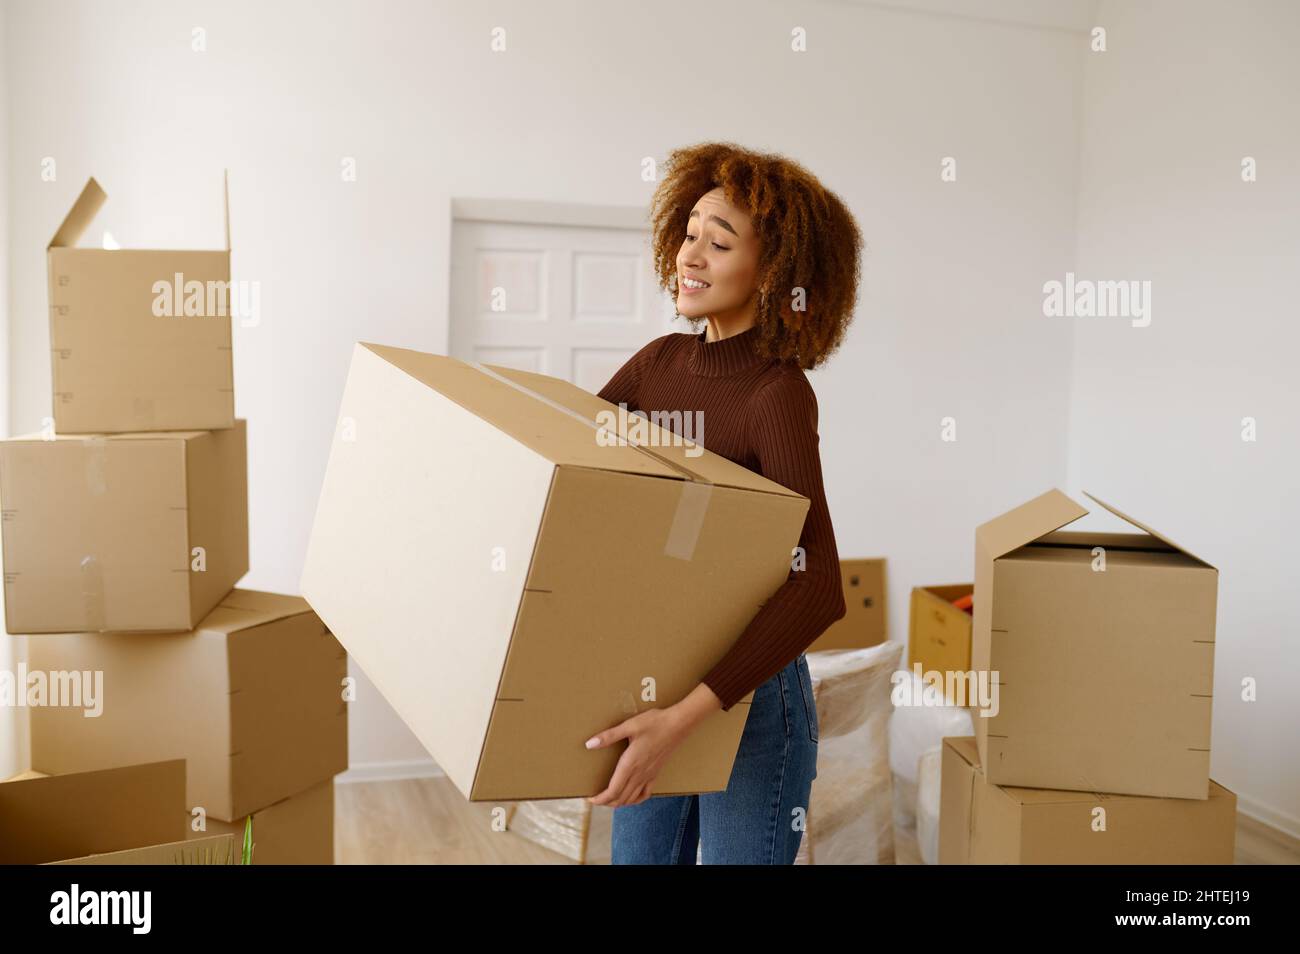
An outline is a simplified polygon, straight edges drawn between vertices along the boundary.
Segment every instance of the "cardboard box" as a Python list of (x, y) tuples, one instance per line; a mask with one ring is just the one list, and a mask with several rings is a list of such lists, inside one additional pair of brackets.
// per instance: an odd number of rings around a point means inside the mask
[(1156, 532), (1088, 494), (1089, 498), (1140, 530), (1140, 534), (1052, 533), (1088, 512), (1058, 490), (1052, 490), (977, 528), (973, 669), (997, 672), (998, 713), (974, 718), (981, 762), (993, 784), (1201, 799), (1209, 795), (1212, 679), (1218, 571)]
[[(584, 740), (636, 713), (682, 699), (731, 647), (766, 599), (787, 579), (809, 503), (806, 498), (681, 438), (566, 382), (542, 375), (370, 344), (355, 349), (302, 577), (303, 594), (461, 792), (472, 800), (590, 797), (606, 787), (625, 744), (589, 751)], [(657, 779), (657, 795), (724, 790), (753, 694), (726, 711), (714, 714), (673, 754)]]
[(248, 570), (246, 434), (243, 420), (227, 430), (93, 436), (21, 437), (0, 441), (0, 500), (2, 504), (6, 628), (13, 634), (109, 631), (188, 631), (214, 607)]
[(954, 606), (952, 601), (974, 593), (974, 583), (943, 585), (913, 588), (911, 595), (909, 635), (909, 668), (919, 662), (924, 672), (969, 672), (971, 668), (971, 653), (972, 615)]
[(67, 860), (46, 863), (56, 865), (189, 865), (240, 864), (240, 844), (230, 833), (197, 839), (91, 855)]
[(230, 428), (234, 423), (233, 380), (231, 337), (230, 258), (228, 221), (225, 250), (204, 251), (73, 248), (107, 198), (97, 182), (91, 178), (47, 248), (54, 422), (59, 433), (93, 433)]
[(840, 649), (865, 648), (878, 645), (887, 639), (886, 589), (886, 560), (882, 558), (865, 559), (844, 559), (840, 561), (846, 607), (846, 615), (831, 625), (808, 648), (806, 652)]
[(0, 782), (0, 864), (39, 864), (185, 839), (184, 817), (186, 769), (183, 759), (146, 764), (124, 765), (104, 770), (48, 776), (32, 770)]
[(347, 769), (347, 710), (341, 695), (347, 656), (302, 598), (236, 589), (193, 632), (185, 634), (83, 634), (29, 637), (28, 670), (103, 672), (102, 715), (87, 718), (79, 707), (33, 707), (30, 712), (32, 766), (47, 773), (82, 771), (160, 758), (185, 758), (188, 763), (187, 809), (203, 806), (209, 819), (238, 820)]
[(1232, 865), (1236, 822), (1236, 795), (1213, 781), (1207, 799), (1163, 798), (1000, 786), (990, 783), (981, 768), (975, 738), (945, 738), (942, 758), (939, 863), (944, 864), (1183, 864)]
[[(334, 779), (330, 778), (303, 791), (278, 801), (252, 814), (254, 847), (252, 863), (263, 865), (330, 865), (334, 863)], [(208, 817), (205, 831), (190, 830), (190, 839), (202, 840), (214, 834), (227, 834), (242, 846), (246, 818), (224, 821)]]

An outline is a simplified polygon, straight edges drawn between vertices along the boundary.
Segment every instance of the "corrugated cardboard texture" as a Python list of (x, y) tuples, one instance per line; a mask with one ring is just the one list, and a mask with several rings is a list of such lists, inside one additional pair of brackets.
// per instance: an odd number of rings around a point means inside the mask
[[(684, 457), (684, 448), (601, 446), (585, 412), (615, 407), (575, 388), (526, 378), (543, 401), (512, 384), (505, 368), (489, 374), (446, 357), (357, 345), (302, 579), (303, 593), (464, 795), (475, 800), (577, 797), (595, 794), (606, 786), (622, 747), (588, 753), (581, 744), (594, 733), (688, 690), (731, 645), (764, 600), (785, 578), (809, 502), (771, 482), (746, 490), (762, 479), (727, 461)], [(712, 718), (666, 765), (657, 792), (720, 790), (726, 783), (748, 708), (741, 704)], [(680, 546), (684, 501), (693, 504), (689, 547)], [(658, 702), (641, 699), (645, 679), (653, 679)]]
[(1237, 796), (1212, 781), (1208, 799), (1163, 798), (1000, 786), (990, 783), (980, 767), (974, 737), (944, 739), (940, 849), (941, 864), (1233, 864)]
[[(60, 433), (81, 433), (228, 428), (234, 421), (230, 302), (230, 252), (72, 248), (104, 201), (104, 193), (92, 179), (55, 237), (47, 253), (55, 427)], [(183, 296), (172, 314), (154, 315), (156, 281), (174, 288), (179, 274), (181, 283), (199, 282), (204, 290), (202, 316), (185, 316)], [(225, 313), (207, 314), (208, 282), (220, 282), (213, 300)]]
[[(987, 775), (994, 784), (1199, 799), (1209, 792), (1210, 728), (1217, 569), (1172, 547), (1165, 538), (1144, 534), (1052, 533), (1086, 511), (1058, 491), (1052, 491), (977, 529), (977, 571), (973, 657), (975, 668), (998, 672), (998, 715), (975, 718), (977, 739)], [(1105, 547), (1105, 571), (1098, 571), (1093, 545)]]
[(809, 653), (835, 649), (849, 649), (864, 648), (880, 644), (887, 639), (886, 584), (886, 560), (882, 558), (843, 559), (840, 563), (846, 606), (846, 615), (826, 629), (805, 651)]
[(32, 765), (43, 772), (63, 773), (160, 758), (185, 757), (189, 767), (187, 810), (201, 805), (211, 819), (238, 819), (347, 769), (347, 715), (341, 684), (346, 674), (346, 655), (302, 598), (235, 589), (194, 632), (182, 634), (72, 634), (34, 637), (28, 640), (29, 669), (103, 672), (103, 714), (86, 719), (79, 708), (34, 707), (30, 713)]
[(185, 761), (176, 760), (71, 774), (28, 777), (0, 782), (0, 864), (38, 864), (184, 839)]
[[(329, 865), (334, 863), (334, 783), (332, 778), (253, 813), (254, 864), (269, 865)], [(202, 839), (215, 833), (228, 833), (241, 846), (243, 841), (245, 817), (229, 822), (208, 818), (205, 832), (190, 832), (191, 839)]]
[[(552, 738), (571, 738), (580, 743), (607, 725), (592, 725), (593, 711), (606, 711), (609, 725), (652, 706), (638, 699), (643, 679), (654, 677), (659, 700), (676, 700), (688, 694), (716, 660), (718, 642), (689, 639), (707, 619), (717, 632), (739, 634), (762, 604), (751, 580), (774, 572), (766, 555), (779, 548), (790, 523), (751, 524), (746, 535), (751, 548), (740, 552), (725, 528), (740, 526), (752, 507), (752, 493), (717, 487), (691, 563), (666, 557), (662, 553), (663, 528), (671, 523), (679, 482), (565, 467), (557, 472), (498, 692), (498, 699), (475, 789), (485, 797), (504, 797), (519, 774), (537, 780), (536, 798), (578, 784), (593, 795), (607, 784), (620, 751), (617, 747), (556, 765)], [(734, 712), (715, 714), (690, 737), (657, 778), (656, 795), (684, 792), (703, 784), (716, 791), (726, 787), (731, 765), (720, 763), (707, 769), (707, 751), (729, 744)], [(628, 605), (633, 586), (647, 589), (632, 608)]]
[[(57, 633), (107, 631), (185, 631), (191, 629), (248, 570), (246, 433), (242, 420), (229, 430), (96, 436), (22, 437), (0, 441), (0, 504), (3, 508), (6, 626), (11, 633)], [(206, 548), (206, 569), (192, 570), (193, 546)]]

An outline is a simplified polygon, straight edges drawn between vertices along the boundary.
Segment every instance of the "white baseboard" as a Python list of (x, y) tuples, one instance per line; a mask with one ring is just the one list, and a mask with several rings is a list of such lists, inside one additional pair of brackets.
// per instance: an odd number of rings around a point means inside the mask
[(352, 764), (347, 771), (335, 777), (336, 783), (346, 784), (350, 783), (384, 781), (407, 779), (445, 777), (445, 772), (431, 759), (403, 760)]
[(1294, 838), (1300, 840), (1300, 819), (1261, 803), (1247, 796), (1238, 795), (1237, 806), (1238, 812)]

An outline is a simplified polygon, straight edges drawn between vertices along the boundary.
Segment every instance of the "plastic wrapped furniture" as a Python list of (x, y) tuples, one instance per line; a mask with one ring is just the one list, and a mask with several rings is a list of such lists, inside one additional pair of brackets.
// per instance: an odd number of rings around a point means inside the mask
[(805, 834), (795, 864), (893, 864), (894, 852), (891, 813), (892, 796), (888, 748), (888, 725), (891, 714), (891, 675), (898, 669), (904, 646), (899, 642), (887, 642), (870, 648), (809, 653), (808, 658), (819, 722), (818, 772), (813, 784)]
[(921, 758), (928, 753), (942, 752), (942, 738), (949, 736), (966, 736), (975, 734), (971, 709), (951, 704), (941, 693), (926, 691), (922, 680), (912, 672), (902, 672), (901, 677), (910, 682), (909, 691), (899, 693), (914, 701), (928, 699), (936, 704), (895, 706), (889, 722), (889, 758), (892, 775), (894, 836), (896, 840), (917, 839), (920, 834), (917, 827), (918, 774)]
[(605, 806), (592, 806), (583, 798), (513, 802), (507, 817), (507, 829), (528, 840), (582, 864), (609, 864), (611, 859), (612, 808)]

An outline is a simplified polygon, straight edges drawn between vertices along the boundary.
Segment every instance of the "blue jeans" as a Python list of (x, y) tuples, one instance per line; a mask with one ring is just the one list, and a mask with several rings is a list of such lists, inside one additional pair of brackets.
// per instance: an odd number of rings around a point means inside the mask
[(694, 795), (652, 796), (639, 804), (614, 808), (612, 822), (612, 864), (695, 864), (698, 844), (702, 844), (703, 864), (793, 864), (805, 826), (812, 781), (816, 773), (819, 728), (806, 657), (802, 654), (755, 691), (728, 785), (724, 791)]

